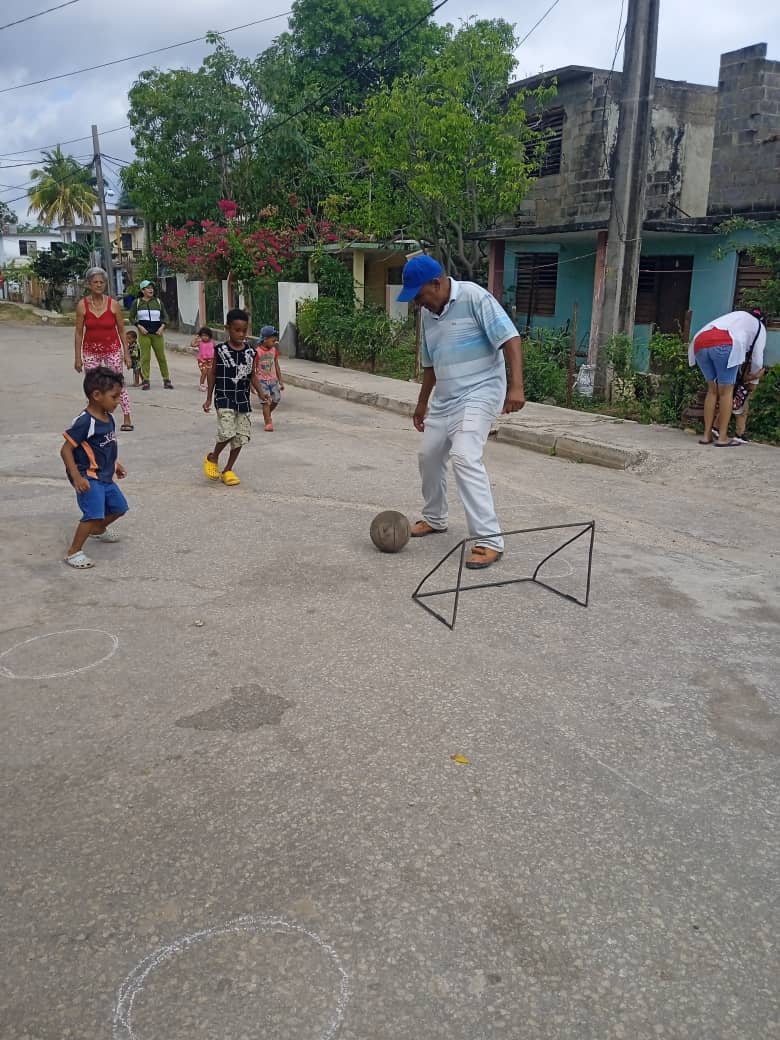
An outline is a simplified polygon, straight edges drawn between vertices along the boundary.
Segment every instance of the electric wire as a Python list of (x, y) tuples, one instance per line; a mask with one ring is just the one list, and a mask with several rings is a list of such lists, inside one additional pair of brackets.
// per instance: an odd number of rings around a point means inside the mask
[(80, 0), (66, 0), (66, 2), (25, 17), (0, 26), (0, 31), (13, 27), (37, 18), (49, 13), (53, 12), (80, 2)]
[[(183, 41), (105, 62), (92, 66), (86, 67), (24, 83), (14, 85), (0, 89), (1, 94), (32, 86), (39, 85), (92, 71), (98, 70), (166, 51), (206, 40), (206, 33), (202, 35)], [(254, 20), (245, 24), (219, 31), (218, 35), (224, 35), (251, 27), (266, 22), (289, 16), (291, 10), (277, 14)]]

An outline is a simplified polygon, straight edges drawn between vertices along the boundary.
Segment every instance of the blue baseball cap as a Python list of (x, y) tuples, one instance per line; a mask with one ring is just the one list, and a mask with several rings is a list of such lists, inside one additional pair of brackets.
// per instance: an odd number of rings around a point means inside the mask
[(431, 256), (425, 255), (420, 255), (412, 258), (405, 264), (402, 274), (403, 289), (397, 298), (398, 302), (408, 302), (413, 300), (421, 288), (429, 282), (444, 275), (444, 270), (441, 264)]
[(278, 330), (274, 326), (266, 325), (261, 328), (260, 333), (260, 338), (263, 339), (275, 336), (278, 336)]

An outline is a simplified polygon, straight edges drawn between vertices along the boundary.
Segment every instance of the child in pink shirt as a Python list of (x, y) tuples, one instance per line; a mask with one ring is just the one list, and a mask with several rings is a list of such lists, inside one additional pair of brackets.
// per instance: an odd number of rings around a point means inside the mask
[(205, 392), (207, 388), (207, 381), (208, 373), (213, 366), (215, 347), (212, 330), (205, 326), (200, 328), (197, 334), (191, 341), (192, 348), (197, 350), (197, 362), (200, 372), (200, 389)]
[(268, 396), (262, 403), (262, 407), (264, 419), (264, 431), (273, 433), (272, 413), (277, 407), (281, 399), (281, 392), (284, 388), (279, 362), (280, 353), (278, 347), (279, 338), (277, 328), (268, 325), (261, 328), (259, 340), (256, 345), (255, 364), (255, 373), (261, 385), (265, 390)]

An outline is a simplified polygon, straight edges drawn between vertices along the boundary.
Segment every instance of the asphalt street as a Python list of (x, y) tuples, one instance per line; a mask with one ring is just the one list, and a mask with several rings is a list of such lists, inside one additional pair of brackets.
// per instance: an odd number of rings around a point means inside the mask
[[(203, 415), (194, 359), (171, 355), (175, 391), (132, 391), (136, 430), (119, 436), (130, 514), (116, 525), (122, 541), (89, 547), (97, 567), (76, 573), (61, 562), (79, 514), (59, 457), (61, 433), (83, 406), (69, 329), (0, 326), (0, 515), (2, 522), (0, 645), (3, 931), (0, 1025), (2, 1040), (423, 1040), (769, 1040), (780, 1035), (778, 913), (780, 556), (777, 452), (753, 455), (750, 498), (697, 469), (697, 455), (644, 475), (581, 465), (491, 442), (486, 456), (504, 529), (596, 520), (591, 601), (587, 610), (527, 582), (467, 593), (452, 632), (410, 600), (419, 579), (466, 533), (453, 487), (450, 532), (384, 556), (368, 540), (370, 519), (387, 507), (418, 517), (417, 435), (405, 417), (295, 388), (287, 389), (271, 435), (258, 422), (237, 466), (240, 488), (207, 483), (200, 462), (215, 440), (215, 418)], [(561, 538), (545, 533), (514, 538), (491, 578), (525, 577)], [(551, 559), (541, 575), (564, 592), (582, 593), (587, 553), (582, 538)]]

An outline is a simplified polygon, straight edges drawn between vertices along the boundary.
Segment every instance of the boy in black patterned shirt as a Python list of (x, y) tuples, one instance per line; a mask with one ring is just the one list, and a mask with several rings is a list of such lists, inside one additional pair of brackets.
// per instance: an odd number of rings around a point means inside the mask
[[(214, 481), (221, 480), (226, 486), (235, 486), (241, 483), (233, 468), (243, 445), (251, 439), (251, 422), (250, 385), (256, 391), (264, 403), (268, 401), (268, 394), (254, 373), (255, 348), (245, 343), (248, 330), (249, 315), (242, 309), (233, 309), (227, 313), (226, 324), (228, 341), (215, 347), (214, 363), (207, 377), (207, 397), (202, 410), (209, 412), (213, 399), (217, 414), (217, 441), (213, 450), (204, 457), (203, 468), (206, 478)], [(219, 455), (229, 443), (230, 449), (226, 470), (219, 472)]]

